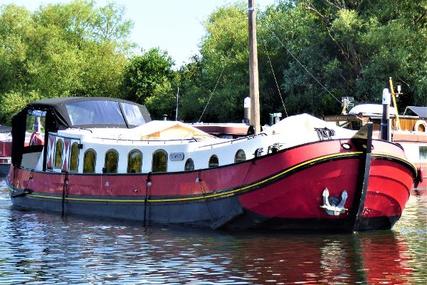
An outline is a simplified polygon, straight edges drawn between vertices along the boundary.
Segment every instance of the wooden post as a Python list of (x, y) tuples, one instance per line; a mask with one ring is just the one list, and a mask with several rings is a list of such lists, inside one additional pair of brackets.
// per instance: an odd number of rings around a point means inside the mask
[(250, 115), (251, 115), (250, 124), (254, 127), (255, 135), (261, 132), (260, 123), (260, 117), (259, 94), (259, 84), (258, 67), (257, 50), (256, 27), (256, 13), (254, 5), (255, 0), (248, 0), (248, 19), (249, 41), (249, 63), (250, 85), (251, 110)]

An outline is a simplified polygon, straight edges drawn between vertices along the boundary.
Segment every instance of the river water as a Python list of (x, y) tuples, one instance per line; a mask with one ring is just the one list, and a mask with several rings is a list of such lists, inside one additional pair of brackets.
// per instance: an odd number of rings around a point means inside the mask
[(107, 221), (99, 221), (73, 217), (62, 218), (58, 215), (13, 210), (4, 181), (0, 181), (0, 284), (210, 284), (427, 284), (427, 197), (411, 197), (403, 216), (391, 231), (381, 231), (350, 234), (333, 234), (229, 233), (182, 228), (154, 227), (146, 229), (138, 225)]

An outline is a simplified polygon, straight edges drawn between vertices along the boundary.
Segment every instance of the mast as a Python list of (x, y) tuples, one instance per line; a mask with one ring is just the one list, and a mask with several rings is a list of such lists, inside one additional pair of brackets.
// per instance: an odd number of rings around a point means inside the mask
[(400, 121), (399, 116), (398, 109), (396, 101), (396, 96), (394, 90), (393, 82), (391, 77), (389, 77), (390, 90), (391, 92), (393, 103), (396, 113), (396, 127), (399, 131), (400, 129)]
[(260, 123), (260, 117), (259, 94), (259, 84), (258, 67), (257, 50), (256, 27), (256, 21), (255, 0), (248, 0), (248, 20), (249, 42), (249, 63), (250, 85), (251, 110), (250, 115), (250, 124), (254, 127), (255, 135), (261, 132)]

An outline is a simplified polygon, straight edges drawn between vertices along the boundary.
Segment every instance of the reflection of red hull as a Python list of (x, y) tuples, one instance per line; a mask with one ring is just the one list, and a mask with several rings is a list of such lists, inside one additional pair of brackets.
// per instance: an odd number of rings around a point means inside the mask
[[(136, 220), (146, 223), (191, 224), (202, 226), (240, 228), (250, 228), (301, 229), (308, 230), (317, 229), (358, 230), (384, 228), (390, 228), (400, 216), (408, 199), (414, 176), (413, 167), (404, 160), (403, 151), (395, 145), (380, 141), (374, 141), (366, 198), (361, 194), (365, 155), (355, 144), (348, 141), (328, 140), (299, 146), (238, 164), (190, 172), (143, 175), (95, 175), (44, 173), (15, 168), (9, 174), (9, 183), (12, 189), (12, 201), (16, 207), (29, 208), (79, 214)], [(324, 203), (322, 193), (327, 188), (332, 199), (339, 199), (344, 190), (349, 194), (344, 206), (348, 210), (336, 215), (330, 215), (320, 206)], [(342, 147), (342, 143), (351, 143), (351, 147), (348, 151)], [(355, 226), (356, 215), (361, 223)], [(362, 204), (362, 211), (357, 209)]]
[(231, 253), (234, 257), (232, 262), (234, 270), (244, 272), (252, 277), (251, 282), (255, 284), (267, 284), (269, 279), (271, 283), (298, 284), (410, 284), (413, 280), (413, 273), (410, 267), (411, 256), (408, 251), (408, 247), (406, 241), (392, 232), (388, 232), (362, 233), (355, 235), (318, 235), (314, 236), (300, 235), (279, 235), (262, 236), (263, 245), (260, 245), (260, 239), (252, 236), (243, 240), (239, 244), (239, 250)]

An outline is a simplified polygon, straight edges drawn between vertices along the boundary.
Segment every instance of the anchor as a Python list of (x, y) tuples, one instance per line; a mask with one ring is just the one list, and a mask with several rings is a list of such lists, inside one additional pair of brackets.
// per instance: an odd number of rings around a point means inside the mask
[(348, 193), (345, 189), (341, 194), (341, 200), (340, 200), (336, 197), (329, 197), (329, 191), (326, 187), (323, 191), (322, 195), (323, 199), (323, 205), (319, 207), (324, 208), (328, 215), (334, 216), (338, 216), (348, 210), (348, 209), (344, 208), (345, 203), (348, 197)]

